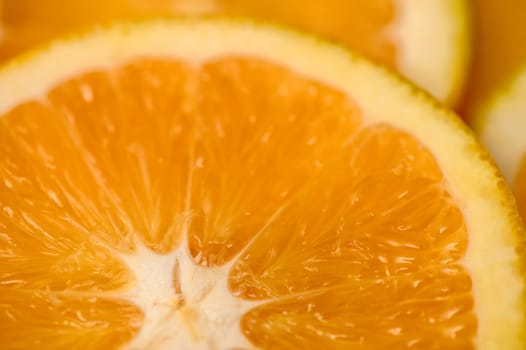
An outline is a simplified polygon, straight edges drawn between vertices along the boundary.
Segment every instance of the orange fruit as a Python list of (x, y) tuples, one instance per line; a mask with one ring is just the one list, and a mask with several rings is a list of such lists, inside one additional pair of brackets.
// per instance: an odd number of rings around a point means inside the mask
[(473, 56), (471, 70), (467, 83), (461, 109), (464, 118), (471, 122), (478, 113), (476, 109), (483, 105), (495, 90), (508, 81), (512, 75), (516, 74), (526, 60), (526, 43), (524, 39), (524, 33), (526, 29), (526, 2), (522, 0), (504, 0), (500, 1), (488, 0), (477, 0), (472, 2), (473, 14), (473, 29), (474, 35)]
[(522, 218), (526, 221), (526, 103), (526, 66), (515, 78), (495, 91), (491, 99), (480, 108), (478, 116), (474, 121), (474, 127), (496, 160), (513, 189)]
[(524, 231), (511, 196), (487, 154), (460, 120), (419, 90), (344, 49), (289, 31), (241, 22), (212, 20), (157, 22), (109, 28), (81, 38), (51, 45), (44, 51), (15, 61), (0, 71), (0, 342), (4, 348), (33, 348), (232, 349), (256, 347), (266, 349), (375, 349), (436, 348), (524, 349), (525, 323)]
[(448, 104), (455, 103), (462, 91), (470, 51), (467, 0), (435, 0), (424, 2), (417, 0), (339, 0), (313, 1), (283, 0), (250, 1), (242, 0), (95, 0), (89, 1), (49, 0), (30, 0), (0, 1), (3, 5), (4, 40), (0, 44), (0, 60), (4, 60), (28, 48), (61, 34), (84, 27), (116, 20), (144, 19), (154, 16), (181, 14), (224, 14), (234, 16), (248, 16), (256, 19), (288, 25), (318, 33), (359, 50), (375, 61), (397, 70)]

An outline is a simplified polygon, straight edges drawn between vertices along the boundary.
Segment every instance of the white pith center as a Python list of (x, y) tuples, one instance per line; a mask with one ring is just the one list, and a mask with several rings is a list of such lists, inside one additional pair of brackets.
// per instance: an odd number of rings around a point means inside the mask
[(228, 289), (227, 280), (230, 264), (217, 268), (205, 268), (194, 263), (186, 250), (181, 248), (167, 255), (159, 255), (142, 246), (135, 255), (120, 255), (133, 272), (136, 280), (131, 290), (125, 292), (122, 296), (142, 309), (145, 317), (142, 327), (137, 336), (124, 348), (131, 349), (218, 349), (249, 349), (253, 347), (243, 335), (240, 326), (240, 320), (243, 314), (260, 303), (247, 301), (234, 297)]

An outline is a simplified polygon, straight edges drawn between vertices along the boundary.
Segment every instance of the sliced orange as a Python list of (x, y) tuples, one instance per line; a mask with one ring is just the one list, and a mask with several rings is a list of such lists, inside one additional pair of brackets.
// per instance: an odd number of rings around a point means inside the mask
[(487, 104), (482, 106), (474, 124), (475, 130), (480, 134), (481, 138), (493, 155), (513, 189), (522, 217), (526, 221), (526, 67), (512, 81), (497, 90)]
[(381, 349), (523, 349), (525, 345), (524, 231), (510, 194), (488, 156), (460, 120), (417, 89), (343, 49), (284, 30), (230, 21), (207, 20), (163, 22), (109, 28), (85, 37), (53, 45), (45, 51), (14, 62), (0, 72), (0, 343), (5, 348), (245, 349)]
[(526, 30), (526, 0), (503, 0), (499, 1), (489, 0), (472, 0), (474, 41), (472, 66), (462, 103), (463, 116), (470, 122), (477, 114), (477, 109), (490, 98), (492, 93), (508, 80), (511, 76), (516, 74), (526, 60), (526, 42), (523, 37)]
[(248, 16), (252, 18), (284, 24), (318, 33), (359, 50), (375, 61), (398, 70), (438, 98), (449, 104), (455, 103), (462, 91), (470, 51), (467, 0), (434, 0), (423, 2), (419, 0), (336, 0), (314, 1), (288, 0), (101, 0), (81, 1), (59, 0), (28, 0), (0, 1), (3, 11), (2, 19), (5, 35), (0, 44), (0, 60), (4, 60), (33, 46), (48, 40), (54, 36), (84, 27), (116, 20), (142, 19), (160, 15), (189, 14), (225, 14), (235, 16)]

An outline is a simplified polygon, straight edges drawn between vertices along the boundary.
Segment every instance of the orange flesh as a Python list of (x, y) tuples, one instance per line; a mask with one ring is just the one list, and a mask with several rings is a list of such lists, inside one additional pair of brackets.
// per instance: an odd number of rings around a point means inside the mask
[(173, 60), (143, 59), (111, 71), (93, 72), (59, 85), (42, 98), (23, 103), (0, 118), (0, 311), (0, 343), (5, 346), (45, 344), (50, 348), (76, 346), (111, 348), (128, 341), (139, 330), (144, 313), (130, 302), (110, 296), (134, 284), (134, 276), (114, 252), (132, 255), (140, 243), (161, 254), (176, 250), (187, 231), (189, 249), (197, 265), (219, 266), (235, 259), (228, 280), (232, 294), (243, 299), (269, 301), (244, 315), (240, 326), (247, 339), (263, 348), (321, 348), (325, 349), (472, 348), (477, 329), (470, 276), (461, 263), (467, 249), (467, 232), (462, 214), (449, 193), (446, 182), (432, 154), (414, 137), (387, 124), (365, 124), (359, 105), (338, 91), (283, 68), (254, 59), (229, 57), (195, 67)]
[(0, 1), (0, 16), (4, 32), (4, 41), (0, 40), (0, 61), (5, 60), (29, 48), (47, 41), (59, 35), (85, 27), (117, 20), (131, 20), (190, 13), (223, 14), (235, 16), (247, 16), (260, 20), (275, 22), (318, 33), (362, 51), (370, 58), (391, 67), (396, 67), (396, 45), (389, 36), (389, 27), (396, 16), (393, 0), (336, 0), (314, 1), (284, 0), (249, 1), (245, 0), (98, 0), (74, 2), (67, 0), (28, 0)]
[(522, 158), (519, 169), (515, 178), (513, 189), (514, 189), (514, 193), (517, 203), (519, 211), (524, 222), (526, 222), (526, 153)]

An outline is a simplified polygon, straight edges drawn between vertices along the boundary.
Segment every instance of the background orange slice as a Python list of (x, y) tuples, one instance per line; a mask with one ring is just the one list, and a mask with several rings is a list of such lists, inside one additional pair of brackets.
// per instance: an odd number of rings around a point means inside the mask
[(279, 0), (256, 1), (234, 0), (98, 0), (91, 1), (45, 0), (0, 1), (4, 38), (0, 43), (0, 61), (59, 35), (82, 28), (118, 20), (130, 20), (178, 14), (223, 14), (237, 16), (247, 16), (259, 20), (270, 21), (317, 33), (359, 50), (375, 61), (396, 69), (446, 103), (453, 104), (460, 97), (467, 69), (470, 49), (469, 44), (468, 6), (466, 0), (436, 0), (424, 2), (417, 0), (340, 0), (316, 1)]
[(514, 191), (523, 219), (526, 219), (526, 102), (526, 71), (524, 68), (519, 75), (496, 91), (485, 107), (480, 109), (479, 114), (474, 121), (475, 129), (496, 160)]
[(471, 71), (465, 90), (466, 94), (462, 103), (462, 114), (468, 121), (472, 121), (479, 112), (477, 108), (482, 108), (492, 96), (495, 90), (499, 88), (518, 73), (526, 59), (526, 45), (523, 34), (526, 30), (526, 2), (519, 0), (504, 0), (500, 1), (486, 0), (472, 1), (474, 37), (473, 56)]

